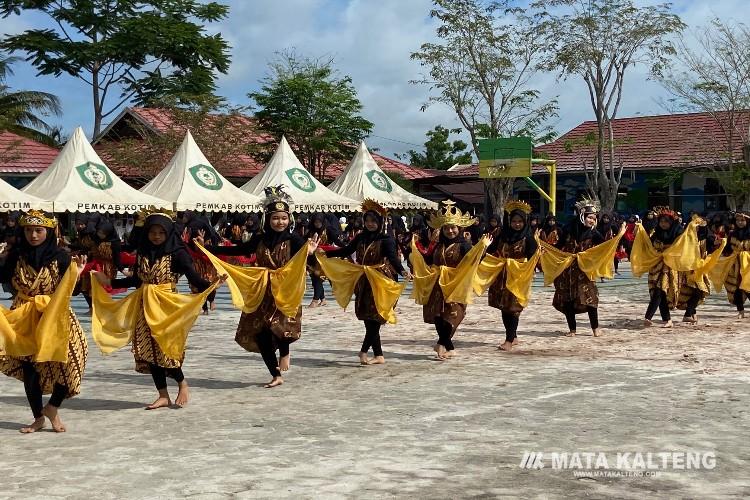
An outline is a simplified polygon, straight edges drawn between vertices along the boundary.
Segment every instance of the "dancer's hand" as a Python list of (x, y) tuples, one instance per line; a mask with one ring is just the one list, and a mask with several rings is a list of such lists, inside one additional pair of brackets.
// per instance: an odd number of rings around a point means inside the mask
[(487, 234), (482, 237), (482, 242), (483, 240), (486, 244), (486, 246), (487, 246), (491, 245), (494, 240), (494, 238), (491, 234)]
[(216, 281), (219, 285), (223, 284), (227, 281), (228, 277), (228, 275), (227, 274), (223, 274), (219, 276), (218, 276)]
[(410, 269), (404, 269), (402, 275), (407, 281), (411, 281), (413, 280), (413, 276), (409, 270)]
[(309, 240), (308, 238), (308, 255), (311, 255), (318, 249), (320, 237), (316, 232)]
[(72, 262), (77, 266), (77, 273), (80, 275), (83, 271), (84, 267), (86, 266), (87, 260), (87, 256), (85, 255), (79, 255), (71, 257)]
[(101, 272), (96, 271), (92, 273), (94, 278), (103, 286), (111, 286), (111, 279)]

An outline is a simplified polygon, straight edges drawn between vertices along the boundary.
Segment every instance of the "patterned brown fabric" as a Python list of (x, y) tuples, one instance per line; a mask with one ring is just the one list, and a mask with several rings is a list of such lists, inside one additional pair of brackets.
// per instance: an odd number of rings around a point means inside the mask
[[(698, 305), (702, 304), (706, 296), (710, 295), (710, 281), (708, 277), (703, 275), (703, 281), (696, 282), (692, 272), (678, 272), (678, 298), (676, 304), (677, 309), (684, 310), (687, 308), (687, 303), (693, 295), (699, 295), (699, 300)], [(706, 241), (701, 239), (700, 244), (701, 257), (705, 259), (707, 255)]]
[[(246, 350), (252, 352), (260, 352), (256, 339), (258, 335), (265, 329), (270, 329), (274, 335), (274, 339), (281, 338), (292, 343), (301, 337), (301, 319), (302, 311), (300, 306), (295, 317), (284, 316), (276, 307), (269, 282), (262, 302), (259, 308), (253, 313), (242, 313), (235, 336), (235, 341)], [(291, 258), (291, 241), (287, 240), (276, 245), (272, 251), (268, 249), (263, 242), (259, 243), (256, 251), (257, 259), (257, 266), (272, 269), (277, 269), (285, 265)]]
[[(181, 368), (184, 359), (173, 359), (168, 357), (163, 353), (158, 344), (151, 334), (151, 331), (147, 323), (142, 309), (139, 309), (139, 315), (137, 319), (132, 348), (135, 360), (135, 370), (140, 373), (149, 374), (150, 370), (149, 364), (154, 364), (164, 368)], [(144, 284), (172, 284), (175, 291), (178, 276), (171, 271), (171, 255), (165, 255), (152, 264), (147, 257), (139, 255), (136, 267), (138, 276)]]
[[(595, 283), (588, 278), (579, 268), (576, 259), (572, 264), (554, 280), (555, 293), (553, 299), (553, 307), (559, 311), (565, 313), (566, 304), (572, 303), (575, 314), (586, 312), (588, 306), (598, 308), (598, 290)], [(564, 246), (563, 251), (574, 253), (587, 250), (593, 246), (593, 242), (589, 239), (581, 242), (571, 240)]]
[[(732, 304), (734, 304), (734, 295), (742, 280), (740, 269), (739, 257), (737, 258), (730, 269), (724, 284), (725, 289), (727, 292), (728, 301)], [(750, 251), (750, 240), (745, 240), (741, 241), (733, 237), (731, 237), (729, 242), (734, 252), (745, 251)], [(743, 290), (742, 293), (743, 304), (749, 294)]]
[[(211, 262), (205, 259), (201, 258), (195, 258), (193, 261), (194, 268), (196, 271), (202, 278), (212, 284), (218, 277), (218, 273), (215, 268)], [(191, 284), (190, 287), (192, 293), (199, 293), (202, 291)]]
[[(88, 354), (87, 340), (79, 322), (71, 308), (69, 312), (70, 334), (68, 341), (68, 363), (52, 362), (34, 363), (34, 367), (40, 376), (40, 384), (44, 394), (51, 394), (55, 384), (61, 384), (69, 388), (65, 398), (70, 398), (79, 394)], [(29, 297), (52, 294), (59, 284), (62, 278), (57, 261), (53, 261), (38, 272), (24, 262), (22, 258), (18, 260), (12, 281), (13, 285), (19, 293)], [(31, 357), (18, 358), (0, 355), (0, 371), (9, 376), (23, 381), (23, 374), (22, 363), (31, 361)], [(14, 300), (11, 309), (18, 308), (24, 301), (18, 295)]]
[[(452, 325), (453, 329), (451, 335), (452, 336), (465, 317), (466, 305), (452, 302), (446, 302), (439, 283), (436, 282), (433, 288), (427, 304), (423, 306), (423, 318), (425, 323), (434, 324), (436, 318), (440, 318)], [(456, 243), (446, 246), (441, 242), (434, 248), (433, 259), (433, 263), (438, 266), (457, 267), (462, 259), (460, 251), (460, 244)]]
[[(506, 281), (507, 273), (505, 267), (491, 285), (488, 292), (488, 305), (506, 312), (512, 313), (517, 316), (522, 312), (523, 308), (518, 301), (514, 294), (506, 288)], [(501, 243), (495, 253), (496, 257), (520, 259), (525, 258), (526, 237), (522, 239), (513, 243)]]
[[(677, 304), (680, 291), (680, 287), (677, 273), (662, 261), (649, 270), (648, 279), (648, 286), (650, 290), (657, 288), (663, 290), (666, 294), (668, 304), (670, 309), (675, 309)], [(653, 245), (657, 251), (662, 252), (670, 246), (657, 241)]]
[[(354, 288), (355, 298), (355, 313), (358, 319), (363, 321), (366, 320), (376, 321), (383, 325), (388, 321), (378, 314), (371, 287), (367, 278), (363, 275), (358, 281)], [(357, 248), (356, 253), (357, 262), (362, 265), (373, 266), (379, 266), (378, 271), (391, 279), (395, 279), (397, 273), (386, 257), (384, 256), (381, 248), (383, 240), (377, 240), (368, 244), (360, 243)]]
[[(90, 250), (91, 254), (90, 258), (101, 263), (103, 267), (101, 272), (106, 275), (109, 279), (115, 279), (117, 275), (117, 269), (114, 264), (113, 260), (111, 244), (110, 242), (101, 242), (99, 245), (95, 246)], [(88, 272), (81, 276), (81, 291), (90, 294), (91, 290), (91, 276)]]

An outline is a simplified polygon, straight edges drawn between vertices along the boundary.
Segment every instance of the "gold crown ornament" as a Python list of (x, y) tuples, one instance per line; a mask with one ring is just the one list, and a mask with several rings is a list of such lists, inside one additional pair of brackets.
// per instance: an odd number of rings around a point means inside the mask
[(657, 218), (664, 216), (672, 219), (677, 220), (679, 214), (667, 206), (657, 206), (653, 208), (653, 212), (655, 213)]
[(54, 216), (48, 217), (44, 212), (37, 210), (30, 210), (19, 217), (18, 223), (21, 227), (32, 226), (36, 226), (48, 228), (53, 228), (57, 227), (57, 221)]
[(504, 205), (504, 211), (509, 214), (515, 210), (518, 210), (522, 212), (527, 215), (531, 213), (532, 208), (529, 204), (524, 201), (518, 200), (508, 200)]
[(741, 217), (746, 219), (750, 219), (750, 213), (749, 213), (745, 211), (739, 211), (739, 210), (735, 212), (735, 218), (737, 217)]
[(263, 205), (266, 213), (281, 212), (291, 213), (293, 206), (293, 201), (290, 195), (284, 191), (284, 185), (280, 185), (276, 186), (268, 186), (264, 188), (265, 198)]
[(434, 229), (438, 229), (446, 225), (455, 225), (459, 227), (468, 227), (473, 225), (478, 220), (467, 213), (464, 213), (456, 206), (454, 201), (450, 200), (442, 201), (443, 207), (439, 209), (437, 214), (432, 214), (427, 224)]
[(376, 201), (369, 198), (363, 199), (360, 209), (362, 213), (365, 213), (371, 211), (376, 213), (385, 219), (388, 215), (388, 209), (383, 206)]
[(588, 213), (599, 213), (601, 209), (601, 205), (599, 201), (592, 198), (584, 197), (579, 201), (574, 204), (579, 214)]
[(139, 222), (145, 223), (145, 221), (148, 217), (156, 215), (162, 216), (174, 221), (176, 220), (176, 213), (175, 211), (162, 208), (158, 208), (152, 205), (139, 211), (138, 216)]

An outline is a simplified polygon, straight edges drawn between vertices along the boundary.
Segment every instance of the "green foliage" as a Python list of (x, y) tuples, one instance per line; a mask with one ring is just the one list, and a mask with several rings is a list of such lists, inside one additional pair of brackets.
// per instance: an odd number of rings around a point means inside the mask
[(275, 142), (284, 135), (303, 164), (313, 175), (323, 179), (327, 167), (332, 164), (350, 159), (354, 153), (359, 142), (371, 132), (373, 124), (360, 115), (362, 107), (350, 77), (346, 76), (340, 77), (334, 69), (333, 60), (315, 60), (299, 56), (291, 52), (283, 52), (270, 66), (271, 73), (263, 81), (261, 90), (247, 95), (255, 104), (255, 114), (259, 127), (270, 134)]
[(50, 116), (59, 116), (61, 112), (61, 106), (58, 98), (50, 93), (35, 91), (15, 91), (6, 85), (6, 78), (12, 74), (11, 64), (18, 59), (11, 57), (0, 57), (0, 130), (6, 130), (25, 137), (53, 146), (58, 144), (59, 131), (46, 120)]
[(446, 170), (456, 164), (466, 164), (471, 163), (472, 157), (470, 152), (466, 152), (467, 144), (460, 140), (449, 141), (449, 137), (451, 133), (457, 134), (461, 132), (461, 128), (448, 129), (438, 124), (434, 129), (427, 132), (426, 135), (428, 139), (424, 144), (424, 153), (413, 150), (409, 150), (405, 155), (396, 155), (401, 159), (407, 161), (412, 165), (427, 168), (442, 170)]
[(229, 8), (214, 1), (206, 4), (191, 0), (3, 0), (0, 4), (0, 14), (6, 17), (27, 12), (45, 15), (53, 21), (56, 28), (30, 29), (20, 34), (7, 36), (0, 46), (7, 51), (24, 53), (41, 75), (71, 75), (92, 87), (94, 110), (94, 135), (98, 135), (103, 119), (116, 112), (125, 102), (150, 103), (169, 95), (178, 95), (184, 101), (189, 101), (192, 96), (212, 93), (215, 89), (214, 79), (216, 70), (225, 74), (229, 66), (228, 45), (220, 35), (207, 35), (202, 23), (215, 22), (226, 17)]

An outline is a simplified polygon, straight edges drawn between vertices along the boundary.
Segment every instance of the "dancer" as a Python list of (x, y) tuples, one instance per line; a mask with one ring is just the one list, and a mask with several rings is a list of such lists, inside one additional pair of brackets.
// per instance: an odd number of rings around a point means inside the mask
[[(217, 280), (218, 274), (216, 269), (205, 254), (196, 247), (194, 240), (199, 237), (204, 241), (212, 245), (218, 245), (222, 240), (207, 218), (189, 211), (185, 227), (185, 231), (183, 238), (189, 253), (193, 261), (194, 268), (204, 281), (211, 283)], [(202, 305), (203, 314), (208, 315), (209, 311), (215, 311), (216, 307), (215, 301), (216, 292), (215, 290), (207, 296), (207, 301)], [(191, 293), (200, 293), (202, 290), (191, 284)]]
[[(81, 291), (87, 303), (91, 309), (91, 271), (101, 272), (111, 280), (116, 278), (118, 273), (124, 269), (120, 259), (121, 247), (121, 242), (113, 224), (109, 219), (103, 216), (99, 216), (89, 220), (86, 232), (88, 240), (88, 260), (87, 267), (83, 270), (81, 278)], [(107, 288), (108, 293), (115, 293), (115, 289)]]
[(678, 271), (678, 278), (679, 292), (676, 304), (677, 309), (684, 310), (683, 322), (694, 324), (698, 323), (697, 312), (697, 307), (704, 302), (706, 296), (710, 295), (710, 289), (711, 285), (708, 274), (716, 264), (726, 244), (726, 238), (717, 238), (715, 233), (708, 227), (706, 221), (695, 216), (700, 221), (697, 230), (697, 236), (702, 266), (698, 271)]
[[(205, 248), (206, 253), (218, 270), (229, 275), (229, 285), (234, 305), (243, 311), (236, 332), (235, 341), (247, 351), (260, 353), (272, 379), (265, 387), (272, 388), (284, 384), (282, 373), (288, 371), (290, 366), (290, 344), (301, 338), (301, 304), (305, 286), (305, 269), (308, 256), (316, 250), (318, 243), (317, 235), (307, 242), (292, 230), (293, 199), (280, 186), (265, 188), (263, 231), (245, 243), (233, 247), (213, 246)], [(243, 268), (223, 263), (212, 254), (231, 256), (255, 254), (257, 259), (254, 268)], [(268, 283), (265, 287), (257, 286), (264, 282)], [(277, 349), (280, 355), (276, 359)]]
[[(326, 250), (331, 250), (335, 249), (340, 237), (340, 233), (336, 227), (328, 223), (324, 213), (317, 213), (312, 216), (310, 226), (306, 236), (309, 239), (316, 239), (321, 249)], [(313, 254), (308, 259), (308, 268), (313, 288), (313, 299), (307, 308), (313, 308), (326, 305), (325, 292), (323, 285), (326, 278), (323, 274), (322, 269)]]
[(725, 249), (725, 254), (729, 254), (724, 258), (726, 271), (719, 271), (721, 276), (718, 281), (723, 284), (728, 296), (729, 303), (736, 307), (738, 320), (744, 318), (745, 314), (744, 304), (750, 294), (750, 282), (747, 278), (750, 274), (750, 258), (748, 258), (750, 250), (750, 213), (743, 211), (736, 211), (734, 221), (734, 230), (730, 233), (729, 242)]
[(554, 281), (555, 290), (553, 306), (565, 315), (569, 331), (565, 336), (572, 337), (576, 335), (576, 314), (587, 312), (594, 337), (603, 335), (598, 320), (598, 290), (594, 281), (598, 277), (614, 278), (613, 259), (617, 244), (624, 233), (625, 227), (621, 227), (617, 236), (605, 242), (603, 236), (596, 230), (597, 218), (600, 208), (597, 200), (584, 199), (576, 203), (576, 218), (566, 229), (557, 245), (559, 249), (545, 242), (540, 242), (543, 252), (541, 256), (546, 285)]
[[(174, 404), (182, 408), (189, 402), (190, 390), (182, 370), (186, 340), (189, 332), (208, 296), (226, 277), (219, 278), (212, 284), (203, 279), (195, 270), (192, 259), (176, 230), (173, 214), (166, 211), (153, 211), (144, 215), (144, 225), (137, 252), (133, 276), (111, 280), (102, 273), (95, 272), (94, 276), (100, 285), (118, 288), (138, 288), (135, 292), (120, 300), (112, 300), (101, 287), (92, 286), (93, 309), (92, 322), (93, 336), (103, 353), (109, 353), (132, 342), (132, 350), (135, 360), (135, 369), (138, 373), (151, 374), (158, 393), (157, 399), (145, 409), (152, 410), (173, 405), (167, 387), (167, 376), (178, 382), (178, 394)], [(202, 293), (191, 296), (175, 293), (177, 278), (183, 273), (190, 284)]]
[[(423, 318), (425, 323), (434, 324), (438, 337), (435, 347), (436, 359), (443, 360), (453, 357), (455, 350), (452, 339), (458, 327), (465, 317), (466, 308), (472, 296), (461, 296), (455, 292), (460, 280), (467, 280), (471, 283), (487, 246), (491, 241), (491, 237), (483, 237), (472, 253), (472, 244), (463, 237), (463, 228), (470, 227), (476, 219), (461, 212), (451, 200), (443, 202), (443, 207), (439, 214), (431, 216), (429, 226), (440, 233), (437, 242), (422, 260), (422, 253), (417, 247), (418, 236), (414, 235), (412, 254), (412, 264), (416, 275), (435, 276), (424, 280), (415, 279), (413, 298), (419, 295), (428, 297), (426, 302), (418, 300), (423, 306)], [(432, 274), (426, 268), (426, 263), (432, 266)], [(472, 286), (464, 287), (468, 292), (473, 293)], [(424, 282), (425, 291), (419, 290)], [(455, 275), (448, 279), (451, 272)], [(443, 281), (440, 277), (448, 278)]]
[[(393, 310), (396, 300), (391, 299), (403, 288), (395, 283), (394, 278), (399, 274), (408, 279), (412, 278), (410, 272), (404, 268), (397, 256), (397, 245), (394, 239), (384, 233), (384, 224), (388, 211), (375, 201), (367, 199), (362, 204), (364, 227), (346, 246), (336, 250), (325, 252), (323, 258), (319, 257), (323, 270), (332, 283), (337, 300), (344, 308), (350, 299), (352, 288), (355, 295), (355, 312), (358, 319), (364, 322), (366, 334), (358, 357), (362, 365), (385, 364), (380, 338), (380, 327), (387, 322), (395, 323), (396, 319)], [(355, 267), (359, 271), (355, 286), (349, 288), (350, 282), (346, 273), (337, 270), (334, 262), (327, 261), (324, 257), (347, 257), (356, 252), (356, 262), (360, 265)], [(382, 293), (374, 293), (373, 285), (383, 288)], [(368, 353), (371, 347), (375, 356), (369, 360)], [(375, 270), (379, 276), (366, 272), (365, 269)], [(348, 291), (348, 297), (344, 297), (343, 289)], [(380, 298), (388, 298), (379, 303)]]
[[(23, 381), (27, 398), (34, 417), (33, 423), (20, 429), (21, 433), (32, 433), (43, 429), (47, 417), (55, 432), (65, 432), (66, 428), (58, 411), (64, 400), (79, 395), (88, 353), (87, 341), (80, 324), (70, 306), (70, 297), (86, 261), (86, 256), (72, 257), (59, 247), (56, 234), (57, 219), (40, 211), (32, 210), (21, 216), (18, 222), (22, 232), (19, 245), (8, 254), (0, 271), (0, 282), (11, 282), (17, 291), (10, 311), (3, 308), (0, 312), (0, 332), (3, 347), (0, 351), (0, 372)], [(52, 394), (47, 404), (43, 406), (43, 394)]]
[[(532, 209), (530, 205), (522, 201), (511, 200), (505, 204), (502, 228), (498, 237), (487, 250), (487, 254), (504, 259), (530, 260), (537, 254), (538, 246), (537, 242), (530, 230), (528, 219)], [(503, 324), (506, 331), (506, 339), (498, 348), (504, 351), (510, 351), (517, 342), (517, 331), (520, 315), (524, 308), (516, 295), (507, 287), (508, 271), (505, 267), (493, 282), (489, 289), (488, 300), (488, 305), (500, 310)], [(536, 260), (528, 277), (528, 286), (533, 278), (533, 270), (536, 266)], [(545, 225), (550, 221), (548, 217)]]

